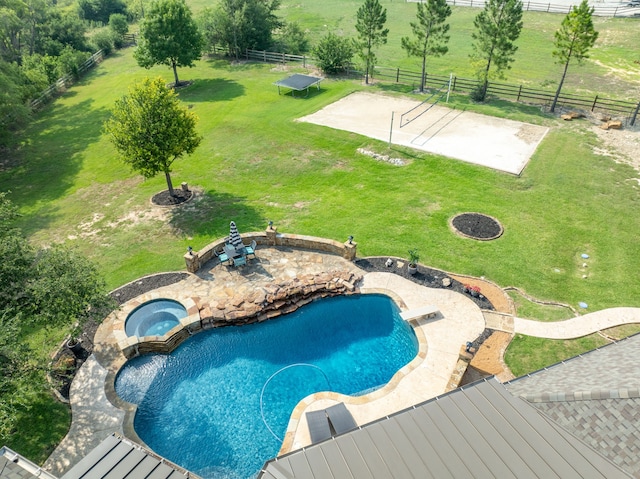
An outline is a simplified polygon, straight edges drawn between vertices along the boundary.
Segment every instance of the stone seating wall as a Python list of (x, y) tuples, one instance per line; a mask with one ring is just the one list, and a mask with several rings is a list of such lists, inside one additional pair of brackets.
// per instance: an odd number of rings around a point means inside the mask
[[(329, 239), (311, 236), (290, 234), (277, 233), (277, 228), (273, 227), (269, 227), (265, 232), (252, 232), (241, 234), (244, 243), (249, 244), (254, 239), (258, 246), (271, 246), (275, 247), (279, 246), (299, 248), (334, 254), (338, 255), (350, 261), (356, 260), (356, 243), (348, 241), (344, 243)], [(210, 243), (200, 250), (188, 252), (184, 255), (187, 270), (192, 273), (199, 271), (205, 263), (215, 258), (215, 251), (219, 251), (223, 249), (226, 240), (223, 238)]]

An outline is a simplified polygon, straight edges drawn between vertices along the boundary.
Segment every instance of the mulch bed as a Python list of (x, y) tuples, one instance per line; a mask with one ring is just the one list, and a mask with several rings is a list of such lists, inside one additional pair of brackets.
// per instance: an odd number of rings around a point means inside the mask
[[(409, 274), (408, 269), (408, 261), (396, 258), (391, 258), (393, 262), (392, 266), (386, 267), (387, 257), (369, 257), (371, 258), (356, 259), (355, 264), (359, 267), (368, 272), (391, 272), (414, 282), (420, 285), (431, 288), (451, 290), (466, 295), (482, 309), (494, 310), (495, 309), (489, 300), (483, 296), (474, 297), (466, 293), (464, 284), (452, 278), (442, 271), (419, 265), (417, 271), (414, 275)], [(404, 266), (400, 270), (396, 266), (396, 261), (400, 261), (404, 262)], [(451, 286), (445, 286), (443, 281), (446, 277), (449, 281)]]
[(490, 240), (495, 239), (502, 235), (503, 229), (499, 222), (495, 219), (486, 215), (478, 213), (464, 213), (456, 216), (452, 219), (451, 223), (454, 229), (464, 236), (475, 239), (482, 240)]
[(152, 204), (160, 206), (175, 206), (186, 202), (192, 198), (193, 192), (180, 189), (174, 189), (174, 196), (170, 195), (169, 190), (165, 190), (159, 193), (155, 194), (152, 198)]

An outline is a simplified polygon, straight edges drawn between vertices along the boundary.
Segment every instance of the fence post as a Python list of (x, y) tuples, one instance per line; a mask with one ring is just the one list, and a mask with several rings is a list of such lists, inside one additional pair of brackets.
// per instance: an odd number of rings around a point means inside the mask
[(547, 13), (548, 13), (550, 9), (550, 3), (548, 4)]
[(452, 91), (455, 91), (456, 87), (456, 84), (457, 78), (455, 75), (453, 78), (453, 82)]
[(520, 85), (519, 88), (519, 90), (516, 101), (518, 102), (520, 98), (522, 89), (522, 85)]
[(303, 55), (303, 68), (306, 68), (306, 57), (307, 56)]
[(594, 101), (592, 105), (591, 111), (593, 112), (596, 106), (598, 98), (598, 95), (596, 95)]
[(634, 126), (636, 118), (640, 109), (640, 102), (638, 102), (638, 103), (630, 121), (630, 125), (633, 126)]
[(616, 5), (613, 15), (614, 19), (615, 18), (617, 14), (618, 7)]
[(396, 81), (397, 84), (399, 81), (400, 70), (401, 69), (397, 68)]

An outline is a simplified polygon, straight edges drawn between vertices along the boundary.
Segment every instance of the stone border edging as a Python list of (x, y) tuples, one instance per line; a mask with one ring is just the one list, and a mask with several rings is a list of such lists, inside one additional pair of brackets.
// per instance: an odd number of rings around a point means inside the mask
[(514, 286), (507, 286), (501, 289), (505, 291), (515, 291), (529, 301), (533, 303), (542, 305), (563, 307), (571, 310), (575, 317), (581, 316), (577, 310), (568, 304), (550, 301), (539, 300), (529, 295), (519, 288)]

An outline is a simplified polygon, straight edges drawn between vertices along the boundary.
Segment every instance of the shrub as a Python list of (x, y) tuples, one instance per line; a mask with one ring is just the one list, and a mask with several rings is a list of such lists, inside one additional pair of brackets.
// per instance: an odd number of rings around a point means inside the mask
[(355, 51), (352, 39), (340, 37), (332, 33), (328, 33), (318, 44), (313, 50), (313, 54), (316, 58), (318, 63), (318, 67), (324, 72), (328, 74), (334, 74), (346, 70), (350, 63)]
[(109, 18), (109, 27), (112, 33), (113, 44), (115, 48), (121, 48), (124, 44), (124, 35), (128, 33), (129, 27), (126, 16), (122, 14), (112, 14)]
[(114, 47), (114, 41), (112, 32), (107, 30), (103, 30), (98, 32), (93, 36), (92, 41), (95, 46), (95, 50), (102, 50), (105, 55), (109, 55), (112, 51)]

